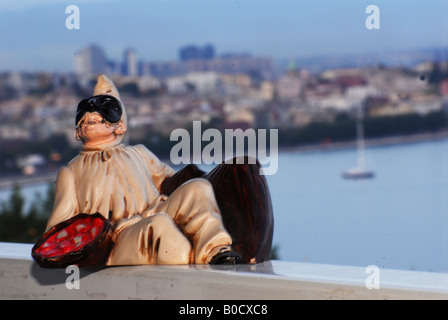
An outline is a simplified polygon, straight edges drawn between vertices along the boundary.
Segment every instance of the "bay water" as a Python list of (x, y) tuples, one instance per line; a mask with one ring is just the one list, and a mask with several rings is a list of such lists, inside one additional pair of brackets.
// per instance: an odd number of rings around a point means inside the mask
[(355, 149), (306, 153), (282, 153), (279, 157), (279, 169), (277, 175), (267, 176), (271, 192), (275, 215), (275, 225), (274, 244), (278, 245), (281, 260), (360, 266), (376, 265), (381, 268), (443, 272), (448, 272), (448, 140), (427, 142), (389, 146), (373, 147), (366, 150), (367, 166), (376, 172), (374, 179), (358, 180), (346, 180), (341, 177), (341, 172), (356, 165), (357, 154)]

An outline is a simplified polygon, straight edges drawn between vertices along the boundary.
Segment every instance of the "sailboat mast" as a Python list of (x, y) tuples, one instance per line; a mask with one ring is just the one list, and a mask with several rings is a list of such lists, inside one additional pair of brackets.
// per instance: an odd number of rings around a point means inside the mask
[(358, 107), (358, 114), (356, 124), (357, 132), (357, 136), (358, 158), (358, 167), (360, 168), (364, 168), (365, 166), (365, 148), (364, 137), (363, 118), (363, 114), (362, 107), (361, 103)]
[(363, 117), (364, 119), (363, 112), (363, 103), (361, 102), (353, 107), (357, 107), (357, 111), (356, 120), (357, 147), (358, 155), (358, 168), (353, 168), (348, 170), (343, 173), (343, 177), (347, 179), (351, 179), (355, 180), (360, 179), (369, 179), (374, 177), (374, 172), (372, 171), (365, 170), (365, 149), (364, 134)]

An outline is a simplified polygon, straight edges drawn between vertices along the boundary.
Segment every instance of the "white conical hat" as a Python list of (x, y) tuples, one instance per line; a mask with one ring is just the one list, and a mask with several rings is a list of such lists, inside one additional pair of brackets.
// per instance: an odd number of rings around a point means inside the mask
[(107, 77), (107, 76), (103, 74), (99, 74), (97, 78), (97, 82), (94, 89), (93, 95), (110, 95), (120, 100), (120, 97), (117, 89), (111, 79)]
[[(125, 106), (121, 100), (120, 97), (119, 93), (116, 87), (110, 78), (103, 74), (99, 74), (97, 78), (97, 82), (95, 86), (93, 94), (94, 96), (99, 95), (110, 95), (114, 97), (120, 101), (121, 102), (122, 110), (122, 115), (121, 119), (127, 128), (128, 123), (127, 122), (127, 114)], [(124, 138), (124, 134), (123, 134), (120, 140), (120, 141)]]

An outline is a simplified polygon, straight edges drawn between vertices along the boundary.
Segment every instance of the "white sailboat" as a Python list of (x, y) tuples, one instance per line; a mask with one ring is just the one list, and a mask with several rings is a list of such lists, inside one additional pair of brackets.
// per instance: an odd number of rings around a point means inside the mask
[(360, 107), (356, 123), (357, 133), (357, 139), (358, 161), (358, 166), (347, 170), (342, 173), (343, 178), (348, 179), (356, 180), (361, 179), (369, 179), (374, 178), (375, 174), (374, 171), (366, 169), (365, 152), (364, 133), (363, 124), (363, 120), (361, 108)]

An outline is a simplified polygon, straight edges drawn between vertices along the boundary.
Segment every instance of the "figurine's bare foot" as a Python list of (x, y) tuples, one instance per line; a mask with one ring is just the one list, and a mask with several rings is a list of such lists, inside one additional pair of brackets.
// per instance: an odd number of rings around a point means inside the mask
[(239, 256), (235, 251), (227, 249), (222, 249), (219, 253), (214, 256), (209, 263), (212, 264), (220, 264), (231, 265), (238, 264), (240, 260)]

